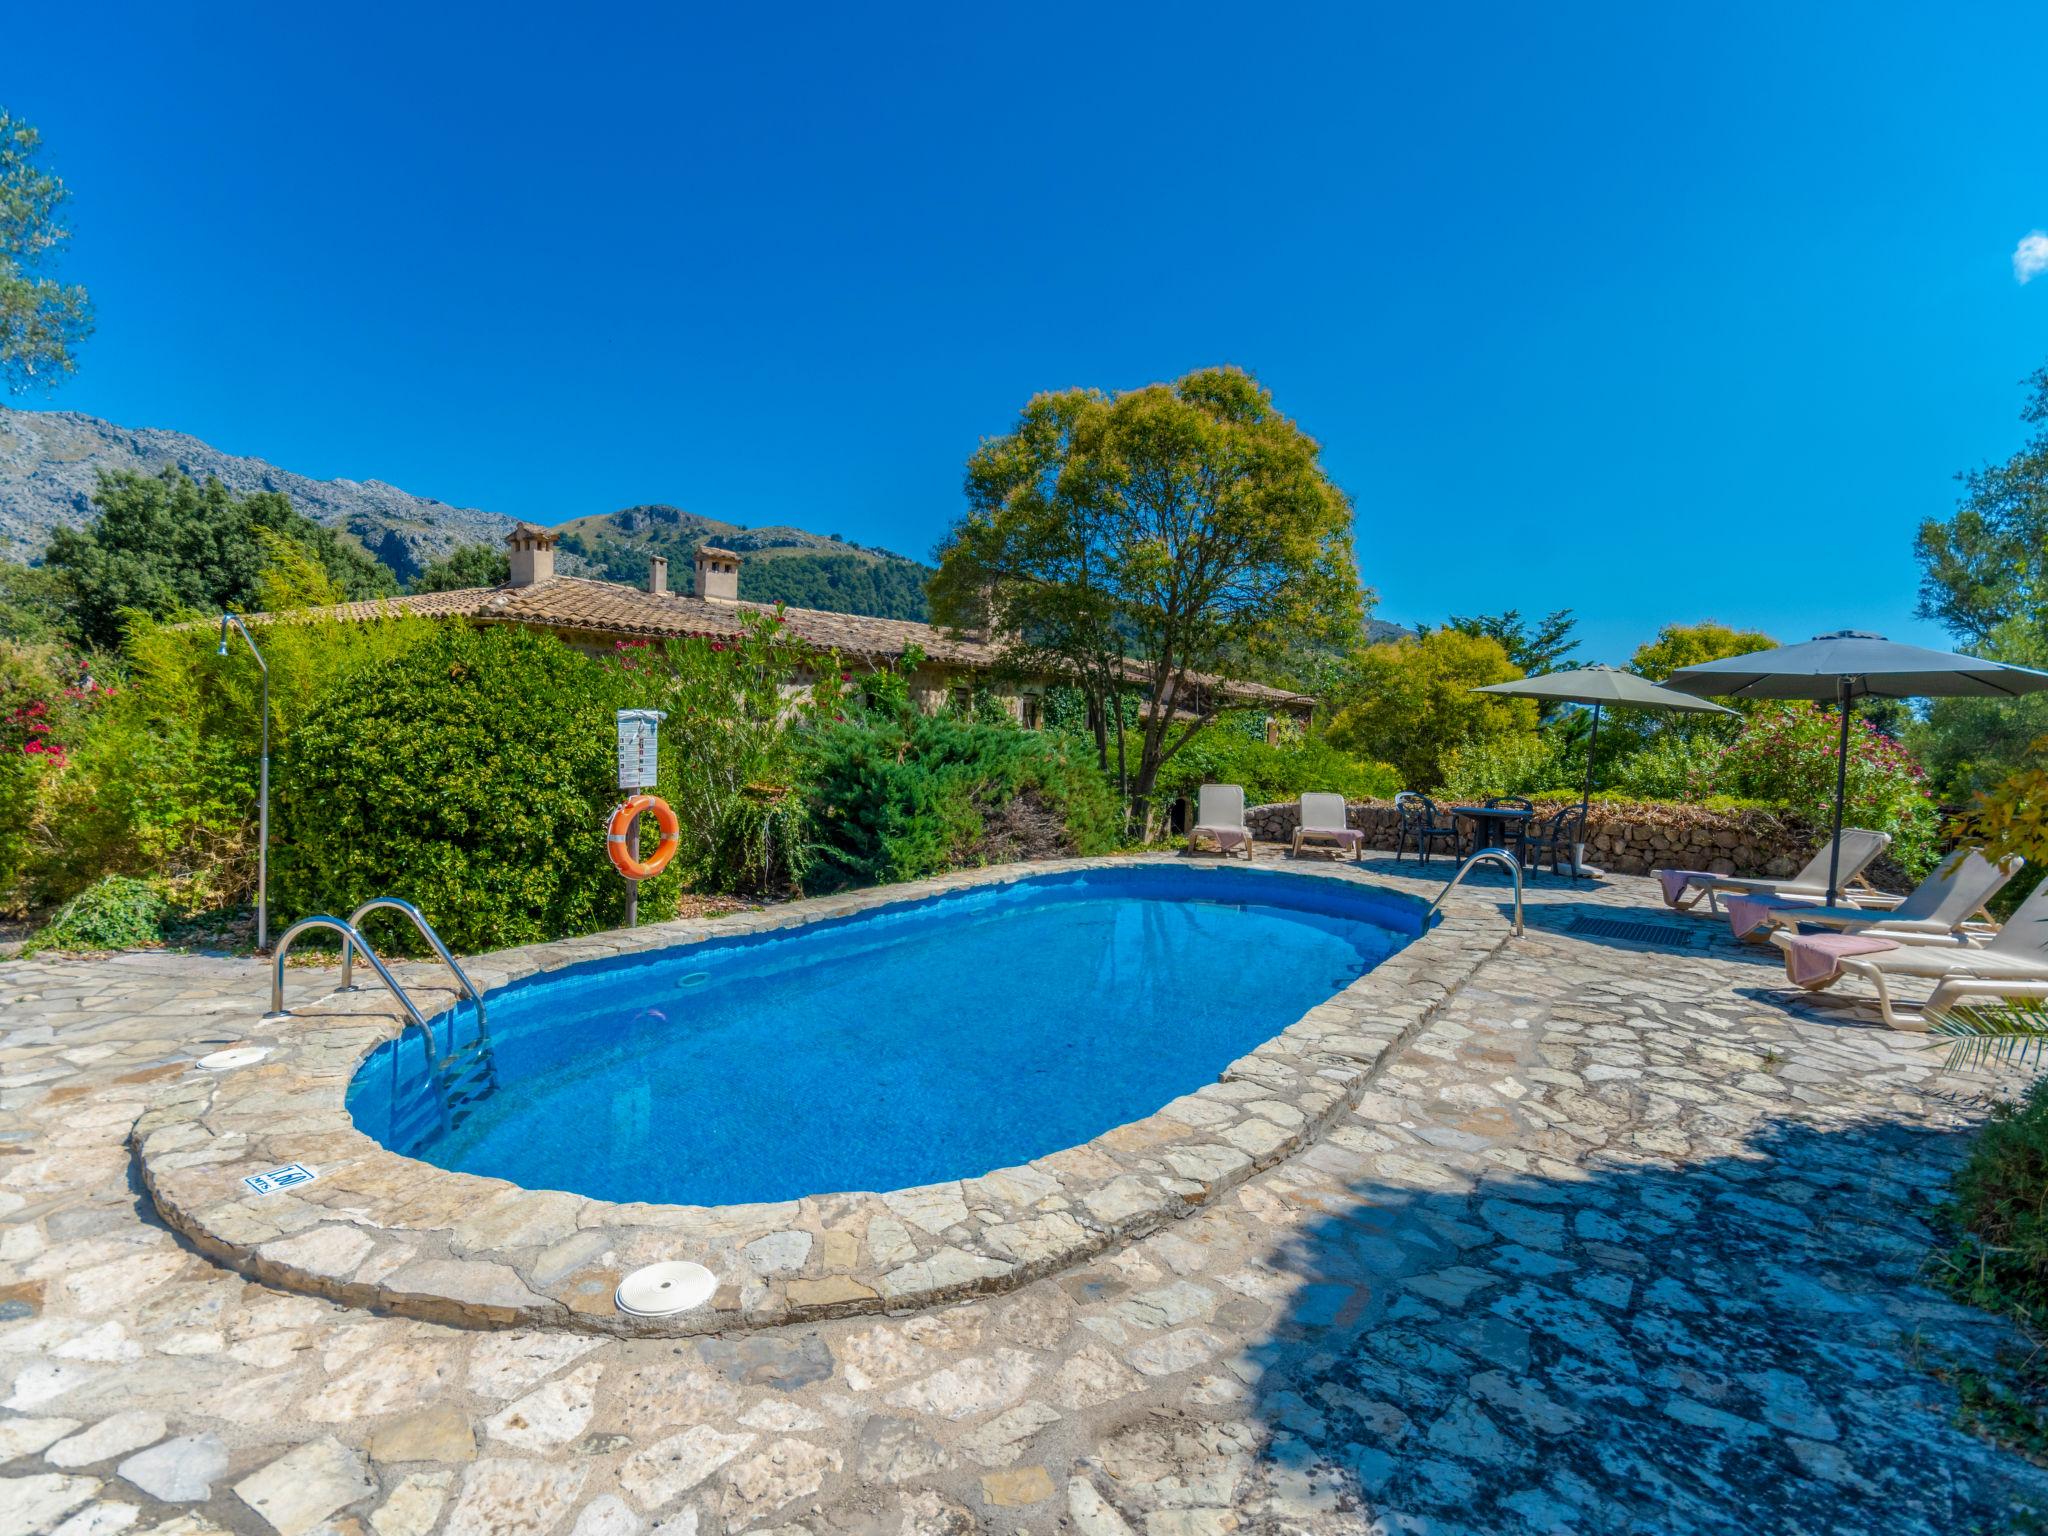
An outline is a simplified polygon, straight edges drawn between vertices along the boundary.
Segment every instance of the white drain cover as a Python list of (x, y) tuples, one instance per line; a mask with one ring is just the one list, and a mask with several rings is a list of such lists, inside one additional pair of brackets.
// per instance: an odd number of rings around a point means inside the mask
[(200, 1058), (197, 1063), (200, 1068), (208, 1070), (223, 1070), (251, 1064), (264, 1059), (270, 1052), (268, 1047), (247, 1046), (216, 1051)]
[(638, 1316), (664, 1316), (689, 1310), (710, 1300), (717, 1287), (716, 1277), (703, 1265), (682, 1261), (670, 1261), (643, 1267), (625, 1276), (618, 1286), (615, 1301), (619, 1311)]

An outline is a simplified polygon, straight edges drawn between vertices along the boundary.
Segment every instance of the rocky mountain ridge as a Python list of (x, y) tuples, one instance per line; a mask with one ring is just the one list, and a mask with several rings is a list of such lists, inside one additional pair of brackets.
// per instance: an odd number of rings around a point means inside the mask
[[(313, 479), (254, 457), (228, 454), (187, 433), (152, 428), (129, 428), (78, 412), (21, 410), (0, 405), (0, 558), (32, 561), (57, 526), (79, 527), (93, 518), (92, 497), (100, 471), (156, 472), (172, 466), (195, 480), (218, 479), (233, 492), (282, 491), (310, 519), (349, 534), (404, 581), (431, 560), (466, 542), (499, 545), (515, 519), (503, 514), (419, 496), (379, 480)], [(750, 528), (664, 504), (649, 503), (563, 522), (559, 567), (566, 573), (643, 581), (649, 554), (669, 556), (678, 586), (688, 583), (688, 556), (703, 542), (719, 543), (743, 554), (742, 592), (747, 597), (888, 617), (922, 618), (925, 566), (893, 553), (791, 526)]]
[(153, 474), (171, 465), (197, 481), (215, 477), (234, 492), (282, 491), (312, 520), (347, 532), (404, 580), (433, 558), (464, 542), (500, 542), (513, 520), (503, 514), (452, 505), (376, 480), (317, 480), (252, 457), (229, 454), (185, 433), (155, 428), (129, 428), (75, 411), (24, 411), (0, 405), (0, 557), (31, 559), (57, 526), (79, 527), (92, 519), (91, 497), (101, 470)]

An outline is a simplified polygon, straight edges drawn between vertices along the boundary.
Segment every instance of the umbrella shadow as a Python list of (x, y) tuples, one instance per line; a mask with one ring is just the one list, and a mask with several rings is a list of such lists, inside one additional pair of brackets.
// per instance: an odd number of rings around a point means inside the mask
[[(2016, 1337), (2005, 1320), (1961, 1305), (1918, 1282), (1935, 1237), (1924, 1217), (1965, 1151), (1968, 1134), (1868, 1121), (1844, 1125), (1778, 1124), (1729, 1153), (1696, 1162), (1618, 1164), (1556, 1176), (1502, 1175), (1471, 1187), (1412, 1141), (1395, 1153), (1348, 1153), (1363, 1174), (1327, 1197), (1288, 1196), (1320, 1214), (1234, 1277), (1240, 1307), (1270, 1307), (1261, 1335), (1204, 1384), (1222, 1416), (1126, 1431), (1175, 1447), (1183, 1460), (1155, 1497), (1121, 1483), (1148, 1529), (1172, 1525), (1171, 1502), (1232, 1454), (1251, 1465), (1232, 1502), (1254, 1528), (1436, 1532), (1954, 1532), (2005, 1528), (2017, 1511), (2048, 1509), (2048, 1473), (1955, 1427), (1956, 1396), (1943, 1371), (1986, 1368)], [(1232, 1444), (1225, 1424), (1248, 1407), (1253, 1445)], [(1097, 1458), (1113, 1479), (1123, 1450), (1114, 1436)]]

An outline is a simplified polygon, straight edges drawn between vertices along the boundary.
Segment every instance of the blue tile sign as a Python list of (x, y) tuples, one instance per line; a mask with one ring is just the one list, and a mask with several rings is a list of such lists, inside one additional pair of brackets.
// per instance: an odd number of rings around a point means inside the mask
[(263, 1173), (245, 1176), (242, 1181), (256, 1195), (268, 1195), (313, 1181), (318, 1176), (316, 1171), (297, 1162)]

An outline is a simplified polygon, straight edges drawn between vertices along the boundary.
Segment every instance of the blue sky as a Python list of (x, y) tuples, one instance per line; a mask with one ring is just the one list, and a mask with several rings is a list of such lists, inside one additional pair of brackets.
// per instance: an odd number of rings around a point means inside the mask
[(2020, 283), (2014, 252), (2048, 224), (2047, 34), (2037, 5), (1635, 7), (904, 7), (314, 7), (78, 4), (10, 14), (0, 100), (44, 129), (47, 160), (73, 187), (71, 275), (91, 286), (101, 321), (76, 379), (40, 403), (193, 434), (311, 475), (368, 478), (548, 522), (655, 499), (753, 525), (785, 521), (925, 556), (958, 509), (961, 462), (1040, 388), (1138, 385), (1216, 362), (1248, 367), (1325, 447), (1329, 470), (1357, 500), (1360, 565), (1387, 619), (1574, 606), (1592, 659), (1620, 660), (1663, 621), (1720, 618), (1795, 639), (1850, 623), (1915, 638), (1913, 527), (1953, 506), (1955, 472), (2016, 446), (2022, 378), (2048, 360), (2048, 274)]

